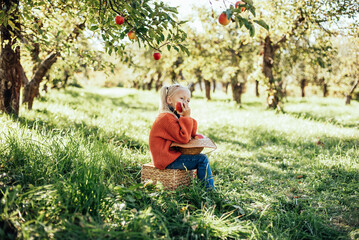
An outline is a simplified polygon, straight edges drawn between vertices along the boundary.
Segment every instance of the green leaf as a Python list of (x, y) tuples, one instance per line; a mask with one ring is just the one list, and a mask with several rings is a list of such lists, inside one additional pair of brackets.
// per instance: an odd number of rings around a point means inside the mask
[(226, 12), (227, 19), (230, 19), (232, 17), (233, 11), (230, 9), (228, 9), (224, 12)]
[(155, 38), (155, 34), (153, 30), (154, 29), (149, 29), (149, 35), (152, 39)]
[(247, 19), (246, 18), (238, 17), (239, 22), (243, 24), (244, 24), (244, 25), (248, 30), (250, 27), (250, 25)]
[(9, 25), (13, 30), (16, 29), (15, 24), (10, 20), (8, 20), (8, 23)]
[(264, 20), (254, 20), (255, 24), (256, 23), (267, 30), (269, 30), (269, 26), (267, 24)]
[(190, 55), (189, 51), (185, 46), (181, 45), (179, 45), (181, 49), (182, 52), (184, 52), (189, 56)]
[(251, 7), (249, 7), (248, 10), (252, 13), (254, 17), (256, 17), (255, 8)]
[(250, 36), (253, 37), (255, 34), (255, 29), (253, 23), (244, 18), (240, 19), (242, 20), (245, 26), (249, 31), (250, 32)]
[(172, 46), (168, 45), (167, 46), (168, 51), (170, 51), (171, 47)]
[(252, 22), (248, 23), (250, 24), (250, 29), (249, 27), (250, 35), (252, 38), (255, 34), (255, 28)]
[(188, 22), (190, 20), (184, 20), (186, 21), (182, 21), (178, 22), (178, 25), (180, 25)]
[(253, 5), (253, 1), (251, 0), (243, 0), (244, 2), (248, 4)]
[(89, 30), (94, 31), (98, 29), (98, 25), (92, 25), (89, 29)]

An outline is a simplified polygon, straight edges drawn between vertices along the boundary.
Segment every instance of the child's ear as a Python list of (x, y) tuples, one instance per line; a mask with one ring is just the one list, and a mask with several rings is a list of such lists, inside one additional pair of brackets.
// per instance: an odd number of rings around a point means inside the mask
[(171, 99), (168, 95), (166, 99), (167, 103), (167, 104), (171, 104)]

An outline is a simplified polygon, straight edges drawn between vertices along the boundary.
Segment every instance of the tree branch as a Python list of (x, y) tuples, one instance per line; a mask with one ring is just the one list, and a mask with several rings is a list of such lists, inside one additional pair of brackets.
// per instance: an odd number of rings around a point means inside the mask
[[(303, 22), (305, 19), (304, 14), (302, 9), (301, 8), (299, 9), (300, 13), (299, 17), (295, 20), (294, 24), (289, 34), (288, 34), (283, 35), (282, 37), (277, 43), (273, 44), (273, 47), (276, 49), (278, 49), (280, 44), (284, 43), (288, 40), (286, 39), (289, 37), (293, 36), (295, 31), (299, 26), (299, 24)], [(287, 37), (287, 35), (289, 36)]]

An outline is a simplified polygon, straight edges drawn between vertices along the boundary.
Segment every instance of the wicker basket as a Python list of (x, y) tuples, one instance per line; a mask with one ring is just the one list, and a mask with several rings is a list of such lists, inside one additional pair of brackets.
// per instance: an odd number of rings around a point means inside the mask
[(165, 189), (174, 190), (183, 185), (187, 186), (191, 183), (191, 179), (193, 179), (195, 175), (195, 170), (186, 170), (170, 169), (166, 169), (162, 170), (155, 168), (153, 164), (151, 163), (147, 163), (142, 166), (141, 175), (141, 182), (145, 182), (151, 179), (156, 185), (157, 181), (158, 181), (162, 183)]

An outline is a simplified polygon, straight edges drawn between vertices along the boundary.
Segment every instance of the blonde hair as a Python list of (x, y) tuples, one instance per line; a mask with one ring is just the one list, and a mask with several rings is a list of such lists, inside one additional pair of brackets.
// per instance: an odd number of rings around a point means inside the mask
[(171, 97), (172, 96), (179, 90), (187, 90), (190, 94), (190, 90), (186, 87), (183, 86), (179, 84), (174, 84), (169, 86), (164, 86), (159, 90), (160, 96), (159, 111), (160, 113), (165, 112), (172, 112), (169, 107), (167, 101), (167, 97)]

